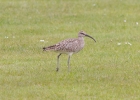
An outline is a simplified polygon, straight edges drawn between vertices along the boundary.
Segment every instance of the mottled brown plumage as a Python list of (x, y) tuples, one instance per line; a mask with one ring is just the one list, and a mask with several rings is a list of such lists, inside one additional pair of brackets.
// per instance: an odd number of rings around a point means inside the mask
[(78, 38), (72, 39), (67, 39), (60, 42), (54, 45), (46, 47), (43, 48), (43, 51), (54, 51), (59, 53), (58, 57), (57, 58), (57, 72), (59, 69), (59, 58), (61, 54), (68, 54), (69, 55), (68, 60), (68, 68), (70, 68), (69, 64), (70, 60), (70, 56), (74, 53), (76, 53), (80, 51), (84, 46), (85, 42), (84, 44), (84, 36), (86, 36), (92, 38), (96, 43), (96, 40), (92, 37), (88, 35), (83, 31), (80, 31), (78, 35)]

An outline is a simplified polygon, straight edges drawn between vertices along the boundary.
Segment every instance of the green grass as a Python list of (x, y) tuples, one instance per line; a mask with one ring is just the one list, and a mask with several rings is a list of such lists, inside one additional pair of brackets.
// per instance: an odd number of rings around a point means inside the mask
[[(4, 0), (0, 0), (0, 100), (139, 100), (140, 98), (140, 29), (140, 15), (139, 10), (140, 0), (67, 0)], [(71, 71), (68, 73), (67, 66), (67, 55), (62, 55), (60, 58), (61, 67), (58, 73), (55, 72), (56, 66), (56, 61), (57, 53), (49, 52), (43, 52), (42, 47), (54, 44), (64, 39), (69, 38), (77, 37), (77, 35), (80, 30), (84, 30), (88, 34), (92, 36), (97, 40), (96, 44), (92, 39), (85, 38), (86, 45), (83, 50), (71, 57)], [(133, 45), (125, 44), (126, 41)], [(45, 42), (40, 42), (40, 40), (45, 40)], [(121, 42), (121, 46), (117, 44)], [(137, 26), (136, 22), (139, 23)]]

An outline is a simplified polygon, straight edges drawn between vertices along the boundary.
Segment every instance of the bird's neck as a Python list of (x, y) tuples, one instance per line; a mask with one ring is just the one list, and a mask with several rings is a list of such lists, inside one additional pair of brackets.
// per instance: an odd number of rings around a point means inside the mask
[(78, 37), (78, 40), (84, 41), (84, 37)]
[(81, 46), (83, 47), (85, 43), (84, 42), (84, 37), (78, 37), (78, 40)]

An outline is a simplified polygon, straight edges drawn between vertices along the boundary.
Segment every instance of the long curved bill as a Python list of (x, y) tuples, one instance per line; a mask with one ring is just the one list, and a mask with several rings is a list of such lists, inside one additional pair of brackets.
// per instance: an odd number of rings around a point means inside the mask
[(96, 42), (96, 40), (92, 37), (86, 34), (84, 35), (92, 39)]

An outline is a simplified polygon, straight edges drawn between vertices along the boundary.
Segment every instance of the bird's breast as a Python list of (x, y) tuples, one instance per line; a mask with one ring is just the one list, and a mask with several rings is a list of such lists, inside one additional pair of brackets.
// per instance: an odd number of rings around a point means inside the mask
[(85, 43), (83, 42), (85, 41), (81, 41), (77, 40), (76, 42), (75, 40), (74, 47), (74, 51), (75, 53), (81, 51), (79, 50), (83, 49)]

